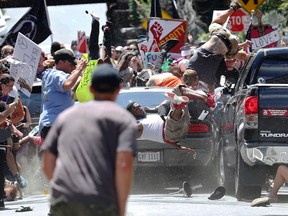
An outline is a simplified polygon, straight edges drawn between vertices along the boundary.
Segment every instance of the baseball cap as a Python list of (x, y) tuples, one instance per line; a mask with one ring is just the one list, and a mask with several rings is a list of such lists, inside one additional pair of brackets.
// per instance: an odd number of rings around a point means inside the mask
[(67, 49), (63, 48), (55, 52), (54, 56), (55, 62), (58, 62), (60, 60), (66, 60), (73, 64), (74, 65), (78, 64), (77, 63), (77, 60), (73, 52)]
[(124, 52), (125, 51), (123, 46), (118, 46), (114, 49), (117, 51)]
[(91, 84), (93, 88), (95, 91), (104, 93), (111, 92), (115, 91), (119, 86), (122, 81), (122, 80), (119, 73), (117, 69), (113, 68), (114, 67), (110, 64), (104, 63), (105, 64), (98, 65), (95, 70), (94, 70), (92, 75)]

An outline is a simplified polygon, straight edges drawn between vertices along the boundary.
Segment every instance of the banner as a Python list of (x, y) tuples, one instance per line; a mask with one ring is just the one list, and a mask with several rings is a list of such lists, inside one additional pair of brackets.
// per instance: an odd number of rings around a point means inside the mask
[(36, 0), (35, 4), (34, 5), (10, 30), (6, 35), (1, 45), (1, 47), (7, 44), (10, 45), (15, 46), (16, 40), (17, 40), (18, 32), (20, 32), (28, 38), (37, 44), (39, 44), (45, 40), (48, 36), (52, 34), (52, 33), (49, 27), (47, 15), (46, 10), (46, 6), (44, 0)]
[(33, 84), (35, 79), (38, 66), (41, 54), (41, 48), (36, 44), (24, 35), (19, 32), (16, 42), (13, 55), (13, 60), (11, 57), (10, 66), (10, 72), (11, 76), (15, 78), (15, 86), (28, 97), (30, 97)]
[(161, 48), (160, 48), (167, 40), (175, 38), (179, 40), (179, 43), (175, 47), (170, 50), (168, 54), (177, 57), (177, 56), (181, 57), (181, 52), (180, 48), (186, 44), (187, 38), (187, 21), (185, 20), (166, 19), (154, 18), (149, 18), (148, 35), (149, 41), (143, 42), (138, 44), (140, 52), (142, 58), (145, 59), (144, 66), (147, 66), (148, 62), (152, 63), (156, 60), (155, 58), (160, 54)]
[(257, 10), (256, 11), (252, 13), (252, 22), (250, 25), (245, 38), (252, 41), (252, 46), (250, 47), (250, 51), (259, 50), (257, 49), (263, 48), (267, 48), (278, 47), (278, 43), (280, 40), (279, 31), (279, 27), (277, 26), (273, 26), (273, 27), (269, 24), (263, 24), (262, 21), (262, 15), (261, 11)]
[(90, 91), (90, 85), (92, 73), (95, 68), (96, 68), (98, 61), (99, 60), (90, 60), (86, 68), (82, 78), (78, 87), (77, 86), (76, 95), (77, 97), (79, 102), (85, 102), (93, 100), (93, 96), (91, 92)]

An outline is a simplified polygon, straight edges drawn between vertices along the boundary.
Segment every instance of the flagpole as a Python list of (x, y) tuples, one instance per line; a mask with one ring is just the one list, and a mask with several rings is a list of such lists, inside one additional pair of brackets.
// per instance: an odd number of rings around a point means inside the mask
[(154, 14), (156, 17), (157, 12), (156, 8), (157, 10), (156, 5), (156, 0), (154, 0), (153, 4), (154, 2)]
[[(50, 18), (47, 5), (46, 0), (43, 0), (44, 2), (46, 12), (48, 24), (50, 29)], [(51, 45), (53, 42), (53, 32), (50, 36), (51, 40)]]

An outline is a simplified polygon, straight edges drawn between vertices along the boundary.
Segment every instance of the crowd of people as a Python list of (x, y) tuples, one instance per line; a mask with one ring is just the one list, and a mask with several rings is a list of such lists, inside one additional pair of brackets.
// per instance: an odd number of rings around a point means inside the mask
[[(231, 1), (230, 6), (225, 13), (213, 20), (209, 28), (210, 40), (200, 44), (195, 44), (191, 35), (188, 36), (188, 42), (181, 49), (181, 57), (177, 59), (168, 58), (167, 53), (178, 44), (178, 40), (173, 37), (160, 47), (160, 53), (154, 63), (144, 63), (138, 48), (137, 42), (122, 46), (114, 46), (111, 33), (113, 26), (109, 20), (101, 29), (104, 33), (103, 43), (99, 43), (99, 17), (92, 13), (88, 13), (92, 18), (91, 32), (88, 44), (89, 50), (87, 58), (82, 58), (83, 53), (79, 52), (77, 41), (72, 41), (70, 48), (66, 47), (59, 42), (52, 42), (50, 54), (41, 53), (35, 80), (42, 80), (41, 112), (39, 122), (39, 134), (30, 134), (32, 120), (28, 108), (22, 104), (20, 96), (14, 82), (31, 92), (31, 86), (26, 86), (24, 81), (14, 79), (9, 72), (10, 64), (6, 56), (13, 57), (14, 48), (9, 45), (2, 47), (0, 65), (0, 173), (0, 208), (5, 207), (4, 202), (23, 198), (22, 189), (27, 186), (25, 174), (17, 160), (17, 154), (25, 144), (30, 143), (37, 146), (41, 146), (41, 153), (43, 170), (52, 187), (52, 201), (49, 215), (77, 215), (77, 212), (86, 212), (86, 215), (95, 215), (100, 212), (104, 215), (125, 215), (125, 206), (131, 185), (133, 160), (136, 150), (136, 138), (152, 139), (158, 142), (166, 144), (172, 144), (176, 149), (192, 150), (178, 144), (185, 137), (189, 123), (189, 113), (186, 105), (189, 100), (194, 99), (201, 100), (213, 109), (215, 105), (214, 91), (216, 87), (223, 86), (223, 81), (230, 84), (236, 83), (248, 55), (245, 51), (252, 43), (247, 40), (242, 43), (227, 29), (223, 25), (231, 14), (240, 8), (238, 1)], [(166, 94), (170, 102), (161, 104), (156, 108), (148, 108), (142, 109), (136, 101), (127, 105), (127, 112), (114, 104), (121, 87), (151, 86), (174, 87), (173, 92)], [(72, 107), (77, 98), (76, 91), (88, 65), (91, 60), (97, 60), (98, 64), (93, 72), (90, 89), (94, 100)], [(153, 109), (159, 111), (159, 118), (147, 118), (146, 113)], [(277, 192), (286, 179), (286, 173), (276, 188)], [(277, 197), (274, 191), (272, 198)], [(158, 127), (151, 127), (152, 123)]]

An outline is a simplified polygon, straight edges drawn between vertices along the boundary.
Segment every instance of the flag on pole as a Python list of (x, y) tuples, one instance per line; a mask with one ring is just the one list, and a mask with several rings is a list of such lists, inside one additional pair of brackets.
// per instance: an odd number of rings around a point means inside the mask
[(161, 8), (159, 0), (152, 0), (151, 2), (151, 6), (150, 17), (157, 17), (162, 18)]
[[(251, 34), (252, 26), (252, 22), (250, 22), (249, 27), (246, 33), (245, 39), (251, 41)], [(247, 47), (245, 51), (247, 52), (245, 53), (249, 53), (248, 54), (252, 52), (252, 47), (248, 47), (248, 49)]]
[(22, 17), (10, 30), (6, 35), (1, 45), (1, 47), (8, 44), (9, 45), (15, 46), (15, 45), (17, 38), (18, 33), (20, 32), (28, 38), (37, 44), (38, 44), (44, 41), (48, 36), (52, 34), (52, 33), (49, 27), (47, 15), (46, 6), (44, 0), (36, 0), (35, 3), (31, 9), (24, 15)]
[(177, 5), (175, 0), (173, 0), (172, 3), (172, 17), (175, 19), (180, 19), (180, 17), (177, 10)]

